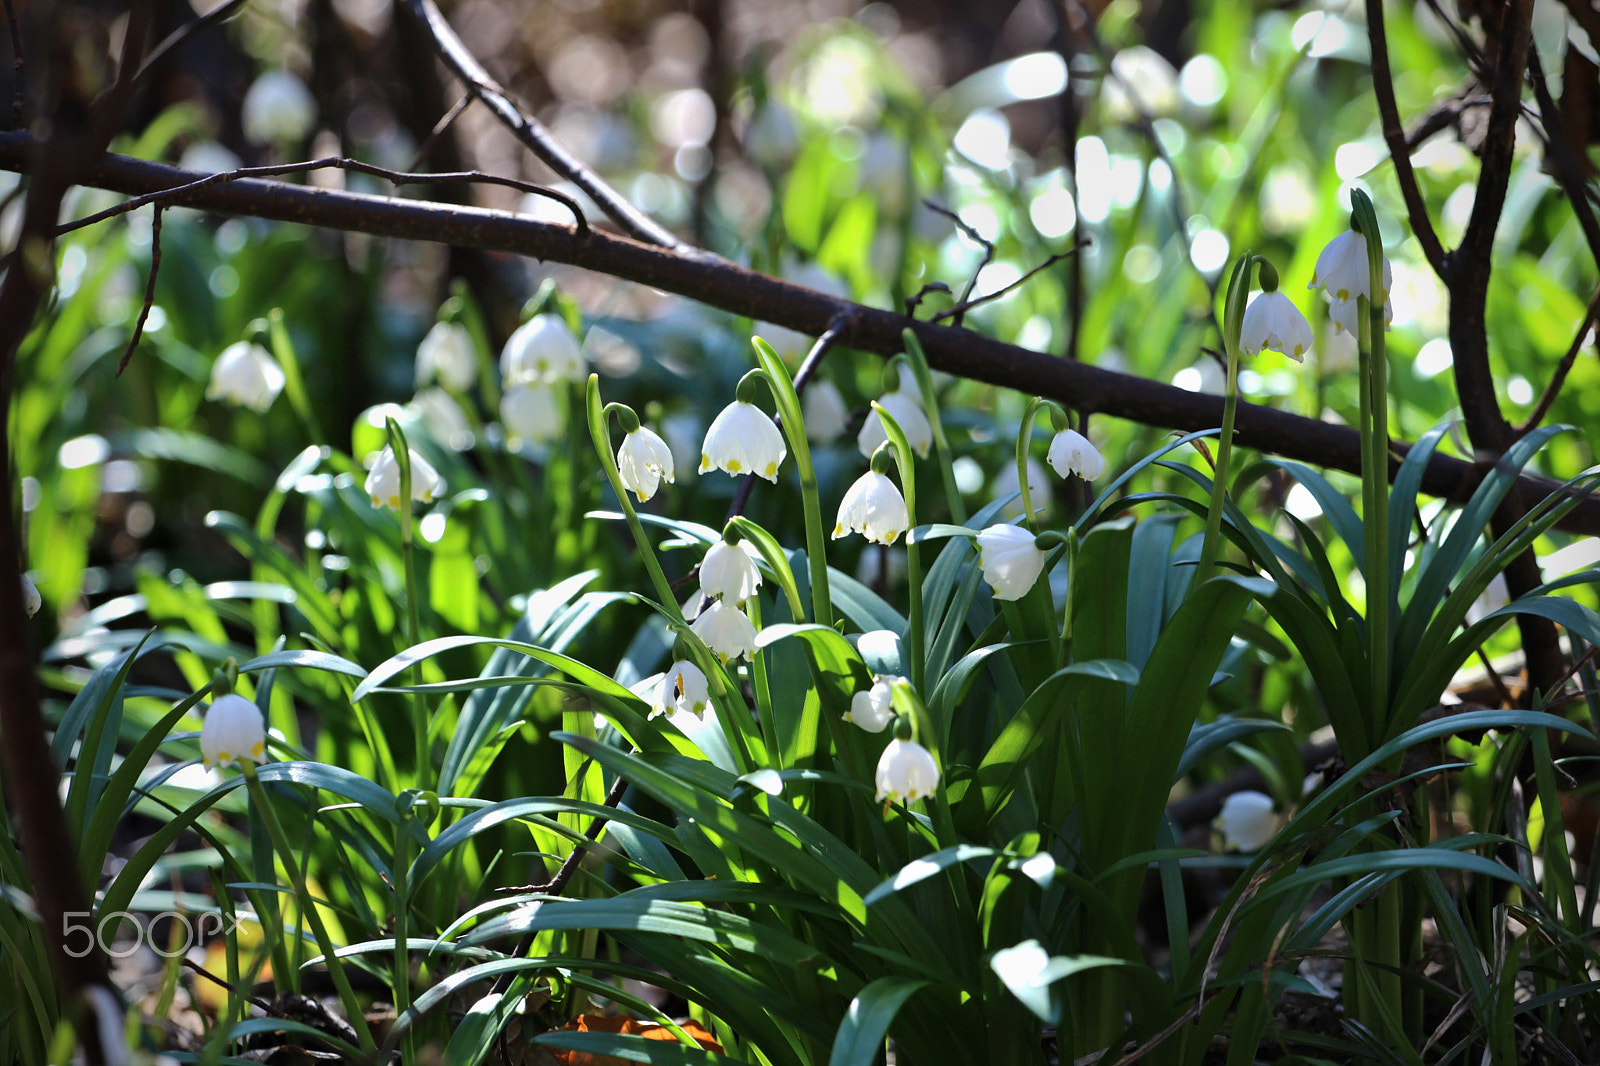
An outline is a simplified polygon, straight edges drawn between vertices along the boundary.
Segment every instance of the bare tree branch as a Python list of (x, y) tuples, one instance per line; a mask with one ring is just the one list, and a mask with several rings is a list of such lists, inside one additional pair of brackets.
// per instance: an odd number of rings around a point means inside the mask
[[(910, 326), (919, 336), (933, 369), (1053, 399), (1063, 404), (1155, 426), (1188, 430), (1212, 428), (1221, 422), (1223, 399), (1017, 347), (970, 331), (916, 321), (897, 312), (865, 306), (756, 273), (726, 260), (678, 253), (597, 231), (583, 239), (572, 228), (491, 210), (360, 194), (254, 179), (194, 186), (204, 175), (129, 157), (110, 155), (80, 177), (80, 183), (132, 195), (170, 191), (166, 204), (390, 237), (510, 253), (561, 262), (677, 294), (735, 314), (820, 336), (844, 312), (852, 321), (839, 343), (889, 357), (902, 351), (901, 331)], [(1236, 439), (1245, 446), (1352, 473), (1360, 469), (1360, 436), (1351, 428), (1253, 404), (1240, 403)], [(1465, 501), (1494, 460), (1476, 464), (1436, 454), (1425, 471), (1422, 491), (1458, 502)], [(36, 139), (23, 132), (0, 132), (0, 169), (26, 172), (35, 164)], [(1584, 499), (1565, 519), (1561, 528), (1600, 534), (1600, 496)], [(1527, 473), (1519, 480), (1533, 499), (1561, 491), (1560, 482)], [(1392, 450), (1402, 456), (1409, 446), (1396, 440)]]
[(558, 142), (543, 124), (521, 110), (464, 45), (431, 0), (404, 0), (405, 8), (426, 28), (440, 57), (473, 96), (483, 102), (514, 136), (554, 171), (580, 188), (628, 235), (641, 242), (668, 248), (683, 254), (703, 254), (640, 211)]
[(1434, 272), (1443, 279), (1446, 270), (1445, 251), (1434, 229), (1412, 167), (1406, 135), (1398, 109), (1389, 61), (1382, 0), (1366, 0), (1366, 9), (1374, 91), (1382, 124), (1382, 130), (1405, 204), (1411, 228)]

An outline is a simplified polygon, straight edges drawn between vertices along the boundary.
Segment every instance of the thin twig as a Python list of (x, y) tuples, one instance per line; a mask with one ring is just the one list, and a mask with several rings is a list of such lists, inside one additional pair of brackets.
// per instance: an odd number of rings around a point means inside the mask
[(25, 107), (26, 73), (23, 46), (19, 24), (16, 15), (13, 0), (3, 0), (13, 54), (13, 68), (14, 74), (12, 127), (22, 128)]
[(179, 959), (183, 966), (249, 1003), (269, 1016), (283, 1019), (290, 1018), (289, 1014), (277, 1008), (269, 1001), (237, 987), (227, 980), (212, 973), (200, 965), (187, 958)]
[(1600, 287), (1597, 287), (1591, 298), (1571, 344), (1559, 363), (1551, 379), (1527, 421), (1516, 432), (1516, 437), (1520, 439), (1536, 428), (1544, 418), (1561, 390), (1578, 354), (1587, 343), (1596, 321), (1600, 316)]
[(924, 284), (917, 292), (906, 299), (906, 312), (909, 317), (915, 318), (915, 314), (924, 300), (934, 293), (942, 293), (948, 296), (953, 296), (952, 290), (948, 284), (942, 281), (933, 281)]
[(681, 254), (697, 256), (701, 253), (640, 211), (563, 146), (550, 133), (542, 123), (519, 109), (504, 90), (472, 55), (431, 0), (404, 0), (405, 7), (421, 24), (432, 39), (437, 54), (474, 97), (482, 101), (510, 132), (555, 172), (581, 189), (628, 235), (642, 242), (668, 248)]
[[(809, 381), (815, 374), (822, 360), (835, 344), (849, 329), (853, 321), (849, 314), (841, 314), (819, 336), (793, 377), (793, 386), (797, 394), (802, 394)], [(746, 475), (735, 496), (723, 524), (743, 513), (753, 489), (756, 477)], [(774, 422), (782, 427), (781, 414), (775, 417)]]
[(1167, 151), (1154, 127), (1154, 122), (1135, 87), (1117, 73), (1113, 65), (1113, 56), (1097, 32), (1094, 19), (1081, 0), (1062, 0), (1078, 13), (1072, 25), (1094, 48), (1102, 63), (1105, 75), (1120, 86), (1135, 116), (1131, 124), (1149, 143), (1154, 153), (1167, 167), (1171, 176), (1169, 201), (1176, 231), (1183, 239), (1183, 256), (1206, 286), (1210, 299), (1206, 302), (1211, 323), (1220, 336), (1221, 328), (1215, 317), (1214, 309), (1220, 276), (1201, 271), (1189, 253), (1191, 245), (1188, 213), (1183, 191), (1180, 171)]
[(153, 210), (151, 237), (151, 259), (144, 300), (127, 348), (118, 364), (115, 374), (120, 377), (140, 343), (149, 316), (152, 310), (161, 258), (162, 206), (158, 203)]
[(1411, 228), (1434, 272), (1443, 280), (1448, 268), (1446, 253), (1434, 228), (1415, 176), (1395, 95), (1384, 21), (1383, 0), (1366, 0), (1366, 12), (1371, 56), (1372, 80), (1384, 138), (1390, 151), (1391, 160), (1407, 211)]
[(984, 254), (965, 285), (957, 305), (963, 311), (954, 316), (953, 325), (961, 327), (964, 315), (964, 306), (969, 299), (983, 270), (995, 259), (995, 245), (980, 234), (954, 211), (929, 199), (923, 199), (922, 204), (933, 212), (949, 219), (964, 236), (981, 246)]
[(1037, 274), (1059, 262), (1073, 256), (1092, 242), (1085, 237), (1067, 251), (1053, 254), (1047, 259), (1024, 274), (1015, 281), (994, 292), (967, 300), (956, 306), (936, 314), (929, 320), (936, 323), (948, 318), (958, 318), (971, 309), (1004, 297), (1025, 284)]
[[(910, 326), (918, 335), (933, 369), (997, 386), (1018, 389), (1079, 408), (1166, 429), (1193, 430), (1215, 427), (1221, 419), (1222, 398), (1029, 350), (972, 332), (913, 320), (904, 314), (829, 296), (712, 257), (682, 255), (597, 231), (582, 239), (572, 228), (486, 209), (328, 190), (297, 184), (246, 179), (195, 189), (202, 176), (157, 163), (111, 154), (74, 182), (135, 196), (155, 193), (165, 204), (405, 240), (416, 240), (554, 261), (664, 290), (733, 314), (775, 323), (816, 337), (843, 311), (852, 315), (852, 324), (840, 341), (858, 350), (890, 357), (903, 351), (902, 331)], [(1236, 439), (1239, 445), (1350, 472), (1359, 470), (1359, 435), (1351, 428), (1249, 403), (1240, 403)], [(1421, 492), (1465, 503), (1488, 469), (1436, 453), (1425, 468)], [(38, 140), (25, 132), (0, 132), (0, 170), (28, 173), (39, 165)], [(1557, 525), (1573, 532), (1600, 533), (1600, 494), (1585, 499)], [(1557, 480), (1525, 471), (1518, 481), (1531, 500), (1573, 492)], [(1409, 445), (1396, 441), (1393, 451), (1403, 455)]]
[(407, 168), (408, 171), (416, 171), (442, 135), (467, 109), (475, 99), (472, 95), (468, 94), (463, 96), (438, 120), (419, 146)]
[(226, 20), (243, 7), (247, 0), (226, 0), (222, 4), (173, 31), (149, 53), (131, 80), (136, 83), (166, 55), (193, 35), (210, 26)]
[(1596, 217), (1591, 198), (1594, 191), (1587, 179), (1569, 137), (1560, 109), (1551, 96), (1536, 46), (1528, 48), (1528, 78), (1538, 103), (1540, 124), (1543, 128), (1548, 161), (1552, 163), (1555, 176), (1571, 204), (1596, 265), (1600, 267), (1600, 221)]
[[(610, 819), (605, 815), (596, 815), (582, 840), (575, 842), (571, 851), (551, 879), (541, 884), (525, 886), (508, 891), (525, 891), (540, 895), (559, 895), (574, 876), (583, 857), (597, 840)], [(627, 787), (627, 780), (618, 774), (602, 803), (605, 808), (614, 809), (618, 806)], [(531, 929), (524, 932), (510, 958), (520, 958), (527, 955), (537, 934)], [(496, 981), (492, 992), (503, 994), (510, 986), (516, 975), (512, 973), (504, 973)]]
[(347, 157), (327, 157), (309, 161), (244, 168), (211, 174), (185, 184), (135, 197), (94, 214), (62, 224), (54, 233), (57, 237), (137, 209), (147, 204), (171, 201), (182, 195), (207, 186), (253, 178), (272, 177), (332, 168), (358, 172), (382, 178), (397, 185), (416, 184), (498, 184), (555, 200), (573, 212), (577, 234), (585, 238), (592, 232), (580, 206), (575, 199), (557, 190), (521, 180), (477, 171), (418, 173), (394, 171)]

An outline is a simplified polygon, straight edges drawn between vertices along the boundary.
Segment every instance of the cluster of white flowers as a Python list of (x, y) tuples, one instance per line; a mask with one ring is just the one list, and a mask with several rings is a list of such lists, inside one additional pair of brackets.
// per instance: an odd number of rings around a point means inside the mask
[(565, 430), (566, 420), (563, 402), (555, 389), (563, 383), (584, 381), (588, 372), (588, 366), (576, 336), (561, 316), (547, 313), (534, 316), (516, 330), (502, 348), (500, 360), (504, 389), (501, 401), (500, 416), (509, 442), (514, 448), (524, 442), (543, 444), (559, 438)]
[(692, 631), (725, 663), (754, 655), (757, 630), (741, 606), (753, 596), (763, 581), (754, 560), (742, 541), (733, 544), (724, 539), (712, 544), (703, 559), (699, 570), (700, 594), (713, 602), (694, 619)]

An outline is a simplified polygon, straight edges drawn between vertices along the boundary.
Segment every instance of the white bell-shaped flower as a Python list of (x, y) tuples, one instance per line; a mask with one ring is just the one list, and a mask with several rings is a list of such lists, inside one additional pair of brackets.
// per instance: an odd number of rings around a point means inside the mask
[(477, 376), (477, 358), (471, 334), (460, 323), (436, 322), (419, 344), (415, 365), (415, 382), (418, 389), (437, 380), (446, 388), (455, 392), (464, 392), (471, 388)]
[(36, 615), (42, 607), (42, 597), (37, 587), (28, 574), (24, 572), (21, 576), (23, 603), (25, 614), (30, 618)]
[[(387, 445), (369, 471), (364, 487), (374, 506), (398, 510), (401, 504), (401, 469), (392, 447)], [(412, 500), (425, 503), (430, 502), (443, 491), (443, 482), (435, 469), (412, 448), (408, 451), (411, 470)]]
[(720, 599), (715, 601), (698, 616), (690, 629), (725, 663), (755, 653), (756, 629), (742, 610)]
[[(918, 457), (926, 458), (932, 445), (932, 430), (915, 384), (910, 382), (910, 372), (906, 369), (902, 374), (900, 387), (894, 392), (886, 394), (877, 401), (894, 419), (906, 436), (907, 442)], [(858, 450), (869, 459), (880, 444), (888, 438), (880, 415), (874, 409), (867, 417), (857, 437)]]
[(755, 474), (776, 483), (778, 468), (788, 452), (781, 432), (771, 418), (752, 404), (737, 400), (720, 412), (707, 431), (702, 448), (700, 474), (713, 469), (726, 470), (730, 475)]
[(575, 335), (561, 316), (553, 314), (541, 314), (534, 317), (517, 329), (506, 342), (501, 352), (501, 370), (506, 388), (536, 382), (583, 381), (587, 373), (587, 364)]
[(206, 395), (207, 400), (223, 400), (264, 414), (283, 389), (286, 381), (284, 371), (264, 347), (249, 341), (239, 341), (227, 347), (214, 362)]
[(1295, 304), (1280, 290), (1259, 293), (1250, 301), (1243, 315), (1240, 337), (1241, 350), (1248, 355), (1256, 355), (1264, 348), (1277, 351), (1298, 362), (1303, 362), (1305, 353), (1311, 348), (1312, 333), (1308, 322)]
[(698, 570), (702, 593), (709, 598), (720, 597), (729, 604), (738, 605), (753, 596), (762, 582), (761, 574), (746, 547), (746, 540), (734, 545), (719, 539), (707, 551)]
[(1271, 840), (1278, 829), (1280, 820), (1274, 808), (1272, 797), (1258, 791), (1246, 790), (1231, 794), (1225, 799), (1220, 812), (1213, 824), (1223, 834), (1226, 847), (1243, 851), (1258, 850)]
[(301, 79), (286, 70), (276, 69), (261, 74), (248, 90), (242, 103), (241, 120), (245, 135), (252, 143), (265, 144), (302, 141), (310, 132), (316, 120), (316, 102), (311, 92)]
[[(1352, 301), (1359, 296), (1370, 296), (1370, 274), (1365, 236), (1353, 230), (1346, 230), (1330, 242), (1319, 255), (1308, 288), (1322, 288), (1330, 301)], [(1386, 304), (1392, 284), (1392, 266), (1385, 255), (1382, 259), (1382, 279), (1383, 291), (1379, 296)]]
[(893, 801), (909, 803), (934, 793), (940, 778), (939, 770), (930, 752), (915, 741), (903, 741), (895, 738), (888, 744), (880, 757), (875, 773), (876, 797), (878, 801)]
[(849, 417), (849, 410), (838, 388), (828, 379), (811, 381), (802, 398), (802, 412), (807, 438), (815, 444), (828, 444), (835, 440), (843, 433)]
[[(1329, 306), (1329, 317), (1335, 327), (1335, 333), (1347, 332), (1354, 336), (1359, 336), (1359, 319), (1360, 311), (1358, 299), (1353, 298), (1346, 300), (1332, 300)], [(1393, 313), (1393, 301), (1386, 301), (1384, 305), (1384, 322), (1386, 332), (1391, 328)]]
[(510, 445), (514, 448), (523, 442), (545, 443), (558, 438), (564, 433), (566, 420), (563, 406), (553, 387), (543, 383), (527, 383), (509, 387), (501, 398), (501, 419)]
[(471, 427), (462, 408), (450, 394), (441, 388), (433, 387), (419, 391), (408, 406), (416, 413), (427, 433), (438, 443), (455, 451), (463, 451), (471, 447), (474, 439)]
[(1075, 473), (1085, 481), (1092, 481), (1100, 477), (1104, 470), (1105, 465), (1103, 457), (1088, 439), (1077, 431), (1068, 428), (1061, 430), (1054, 435), (1047, 453), (1046, 460), (1059, 476), (1064, 479)]
[(246, 759), (259, 763), (264, 762), (266, 733), (263, 715), (255, 703), (237, 694), (232, 693), (215, 698), (204, 718), (200, 738), (200, 747), (205, 765), (212, 768), (237, 764)]
[(670, 484), (675, 482), (674, 460), (670, 448), (660, 436), (646, 427), (640, 426), (626, 434), (617, 454), (616, 459), (620, 477), (626, 489), (633, 491), (641, 502), (651, 500), (663, 479)]
[(653, 707), (648, 717), (653, 718), (663, 714), (670, 716), (679, 713), (689, 713), (702, 717), (709, 701), (708, 679), (702, 670), (692, 662), (685, 660), (673, 662), (659, 685)]
[(869, 689), (857, 692), (853, 695), (850, 709), (842, 718), (870, 733), (880, 733), (895, 720), (896, 714), (892, 707), (892, 685), (904, 679), (893, 675), (877, 675)]
[(868, 470), (848, 489), (841, 502), (832, 539), (838, 539), (852, 533), (859, 533), (873, 543), (892, 544), (909, 527), (910, 519), (906, 503), (899, 489), (887, 475)]
[(1043, 569), (1048, 554), (1036, 546), (1036, 536), (1024, 528), (1007, 524), (998, 524), (987, 527), (977, 535), (980, 568), (985, 581), (991, 586), (995, 600), (1018, 601), (1032, 589)]

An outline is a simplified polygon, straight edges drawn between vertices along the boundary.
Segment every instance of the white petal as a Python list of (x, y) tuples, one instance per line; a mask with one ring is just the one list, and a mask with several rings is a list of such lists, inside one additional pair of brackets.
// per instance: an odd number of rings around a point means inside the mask
[(721, 597), (728, 602), (737, 605), (754, 595), (762, 580), (754, 561), (741, 545), (732, 545), (719, 539), (708, 550), (702, 561), (699, 573), (702, 592), (708, 597)]
[[(1047, 461), (1060, 478), (1065, 478), (1075, 473), (1087, 481), (1094, 481), (1104, 472), (1104, 459), (1088, 439), (1076, 431), (1069, 428), (1059, 431), (1053, 438), (1047, 454)], [(1032, 487), (1032, 480), (1030, 476), (1030, 491)]]

